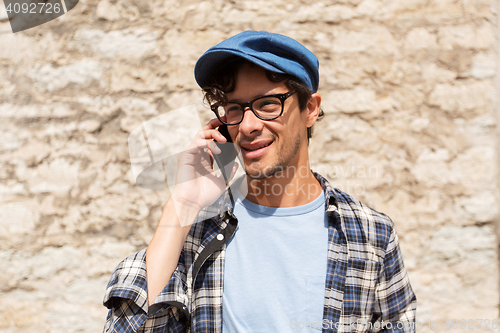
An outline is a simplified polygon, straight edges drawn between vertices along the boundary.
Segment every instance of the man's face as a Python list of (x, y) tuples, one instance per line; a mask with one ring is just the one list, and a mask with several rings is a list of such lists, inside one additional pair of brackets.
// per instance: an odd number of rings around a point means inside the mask
[[(239, 125), (228, 126), (228, 130), (234, 143), (240, 147), (244, 162), (245, 170), (249, 177), (257, 179), (267, 178), (288, 167), (295, 166), (297, 171), (300, 165), (307, 165), (307, 129), (308, 119), (306, 111), (300, 112), (297, 94), (295, 94), (284, 101), (284, 111), (281, 117), (270, 121), (259, 120), (249, 109), (245, 112), (243, 120)], [(243, 65), (236, 74), (236, 82), (234, 91), (227, 94), (228, 100), (241, 102), (243, 103), (264, 95), (285, 93), (290, 91), (283, 82), (275, 83), (270, 81), (261, 67), (249, 65)]]

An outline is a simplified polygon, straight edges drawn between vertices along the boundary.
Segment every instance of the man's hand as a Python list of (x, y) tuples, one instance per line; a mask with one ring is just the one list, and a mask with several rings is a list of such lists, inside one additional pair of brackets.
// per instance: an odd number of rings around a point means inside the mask
[[(198, 212), (205, 207), (210, 205), (222, 194), (226, 187), (226, 182), (222, 174), (217, 175), (213, 168), (214, 154), (220, 154), (221, 150), (217, 146), (213, 140), (215, 140), (220, 143), (226, 143), (227, 139), (215, 128), (223, 124), (216, 118), (209, 121), (196, 135), (193, 141), (186, 150), (179, 155), (175, 187), (171, 197), (172, 202), (176, 208), (181, 226), (184, 226), (192, 223), (191, 219), (193, 214)], [(236, 162), (231, 172), (229, 180), (233, 178), (238, 166)]]

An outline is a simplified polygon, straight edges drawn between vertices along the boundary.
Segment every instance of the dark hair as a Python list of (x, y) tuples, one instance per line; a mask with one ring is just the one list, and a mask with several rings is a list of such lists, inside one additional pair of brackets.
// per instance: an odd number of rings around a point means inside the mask
[[(204, 96), (204, 100), (210, 105), (218, 102), (222, 102), (226, 103), (228, 100), (226, 95), (234, 90), (235, 86), (235, 75), (240, 68), (247, 63), (254, 67), (258, 65), (240, 57), (232, 57), (214, 68), (210, 76), (210, 82), (209, 86), (203, 88)], [(284, 82), (288, 89), (296, 91), (298, 97), (299, 107), (301, 112), (305, 110), (307, 103), (311, 97), (311, 91), (293, 75), (273, 72), (265, 70), (267, 78), (273, 83)], [(307, 135), (308, 143), (313, 133), (313, 126), (307, 128)], [(324, 112), (320, 108), (318, 120), (324, 118)]]

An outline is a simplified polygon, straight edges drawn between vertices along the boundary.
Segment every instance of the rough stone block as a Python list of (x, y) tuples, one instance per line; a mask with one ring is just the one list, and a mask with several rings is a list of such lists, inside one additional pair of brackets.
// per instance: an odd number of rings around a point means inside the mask
[(51, 92), (60, 89), (65, 88), (68, 84), (73, 83), (81, 87), (87, 86), (95, 82), (101, 82), (100, 80), (102, 73), (101, 64), (94, 60), (82, 60), (71, 64), (57, 67), (47, 64), (42, 66), (38, 65), (31, 69), (30, 75), (36, 86), (41, 92)]
[(441, 84), (437, 85), (430, 95), (428, 102), (430, 105), (438, 107), (445, 111), (452, 112), (456, 114), (461, 114), (467, 111), (470, 111), (476, 114), (488, 112), (494, 99), (494, 88), (491, 83), (482, 81), (483, 82), (474, 82), (457, 85)]
[(28, 180), (30, 183), (29, 191), (35, 193), (68, 192), (71, 188), (77, 184), (79, 168), (80, 168), (80, 162), (72, 162), (69, 160), (62, 158), (40, 164), (36, 169), (31, 171)]
[(352, 90), (346, 90), (334, 91), (329, 94), (325, 97), (325, 104), (333, 106), (327, 111), (334, 112), (352, 113), (357, 112), (366, 112), (372, 110), (376, 105), (376, 95), (375, 91), (360, 87)]
[(98, 3), (96, 10), (96, 18), (111, 21), (119, 20), (121, 18), (118, 7), (107, 0), (103, 0)]
[(446, 49), (451, 49), (459, 47), (474, 49), (486, 49), (491, 47), (495, 40), (492, 26), (486, 24), (477, 28), (473, 25), (451, 26), (441, 27), (438, 32), (439, 44), (442, 47)]
[(97, 29), (81, 29), (76, 32), (74, 39), (80, 50), (90, 49), (95, 56), (100, 56), (112, 58), (120, 57), (133, 58), (138, 58), (153, 51), (156, 48), (158, 36), (156, 32), (141, 28), (137, 29), (114, 30), (107, 33)]
[(459, 198), (457, 204), (456, 203), (457, 214), (460, 219), (464, 219), (466, 221), (470, 221), (477, 224), (491, 222), (496, 218), (499, 212), (496, 202), (497, 202), (494, 191), (485, 191), (474, 196), (470, 197)]
[(0, 205), (0, 237), (7, 238), (17, 235), (28, 234), (33, 232), (38, 221), (38, 214), (34, 212), (25, 205), (20, 203), (11, 203)]
[(447, 83), (452, 81), (457, 78), (457, 73), (441, 67), (434, 63), (429, 64), (424, 66), (422, 70), (422, 76), (427, 82), (436, 83)]
[(355, 15), (355, 11), (351, 7), (342, 5), (325, 6), (324, 3), (319, 2), (308, 5), (302, 6), (297, 10), (297, 14), (292, 17), (292, 20), (300, 23), (311, 22), (339, 23), (339, 22), (353, 18)]
[(436, 231), (428, 242), (428, 250), (427, 254), (424, 258), (427, 263), (435, 265), (442, 265), (443, 263), (454, 264), (467, 262), (473, 264), (493, 265), (496, 258), (495, 247), (495, 235), (490, 226), (469, 226), (465, 227), (448, 225), (449, 226), (443, 226)]
[(111, 82), (110, 87), (112, 92), (131, 91), (143, 93), (160, 91), (162, 87), (167, 84), (167, 78), (158, 76), (157, 73), (147, 68), (143, 68), (132, 66), (114, 65), (111, 74)]
[(437, 37), (424, 28), (414, 28), (407, 34), (406, 39), (404, 43), (404, 48), (412, 50), (427, 49), (429, 50), (434, 49), (438, 46), (437, 41)]
[(496, 70), (496, 55), (491, 53), (487, 54), (479, 53), (472, 58), (472, 67), (470, 70), (470, 75), (478, 79), (482, 79), (491, 78), (495, 76)]
[(333, 52), (344, 53), (352, 53), (365, 52), (396, 55), (400, 52), (397, 46), (397, 42), (396, 41), (388, 29), (380, 26), (375, 26), (370, 29), (366, 29), (360, 32), (347, 30), (341, 31), (334, 37), (333, 48)]
[(156, 106), (149, 101), (144, 99), (138, 98), (126, 97), (119, 100), (118, 103), (123, 111), (130, 116), (134, 116), (140, 118), (156, 115), (158, 112)]
[(86, 120), (82, 122), (78, 125), (78, 129), (89, 133), (92, 133), (98, 130), (101, 126), (101, 122), (97, 120), (91, 119), (90, 120)]

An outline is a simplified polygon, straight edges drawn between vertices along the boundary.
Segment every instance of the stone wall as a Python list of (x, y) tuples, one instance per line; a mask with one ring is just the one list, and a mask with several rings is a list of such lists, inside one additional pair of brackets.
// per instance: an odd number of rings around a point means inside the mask
[[(498, 320), (498, 266), (495, 224), (498, 215), (497, 148), (496, 122), (497, 0), (405, 0), (269, 1), (83, 0), (71, 12), (51, 22), (13, 35), (1, 2), (0, 11), (0, 332), (101, 332), (107, 311), (101, 304), (108, 278), (121, 259), (148, 244), (169, 192), (137, 188), (131, 172), (127, 141), (130, 131), (148, 119), (180, 107), (195, 103), (205, 121), (211, 116), (201, 103), (201, 95), (192, 75), (195, 61), (207, 48), (236, 33), (247, 29), (268, 30), (292, 36), (310, 48), (320, 59), (320, 86), (326, 118), (317, 124), (310, 148), (313, 168), (328, 177), (333, 184), (392, 217), (396, 225), (410, 279), (418, 298), (418, 319), (425, 333), (437, 321), (442, 332), (447, 319)], [(485, 327), (476, 320), (474, 328)]]

